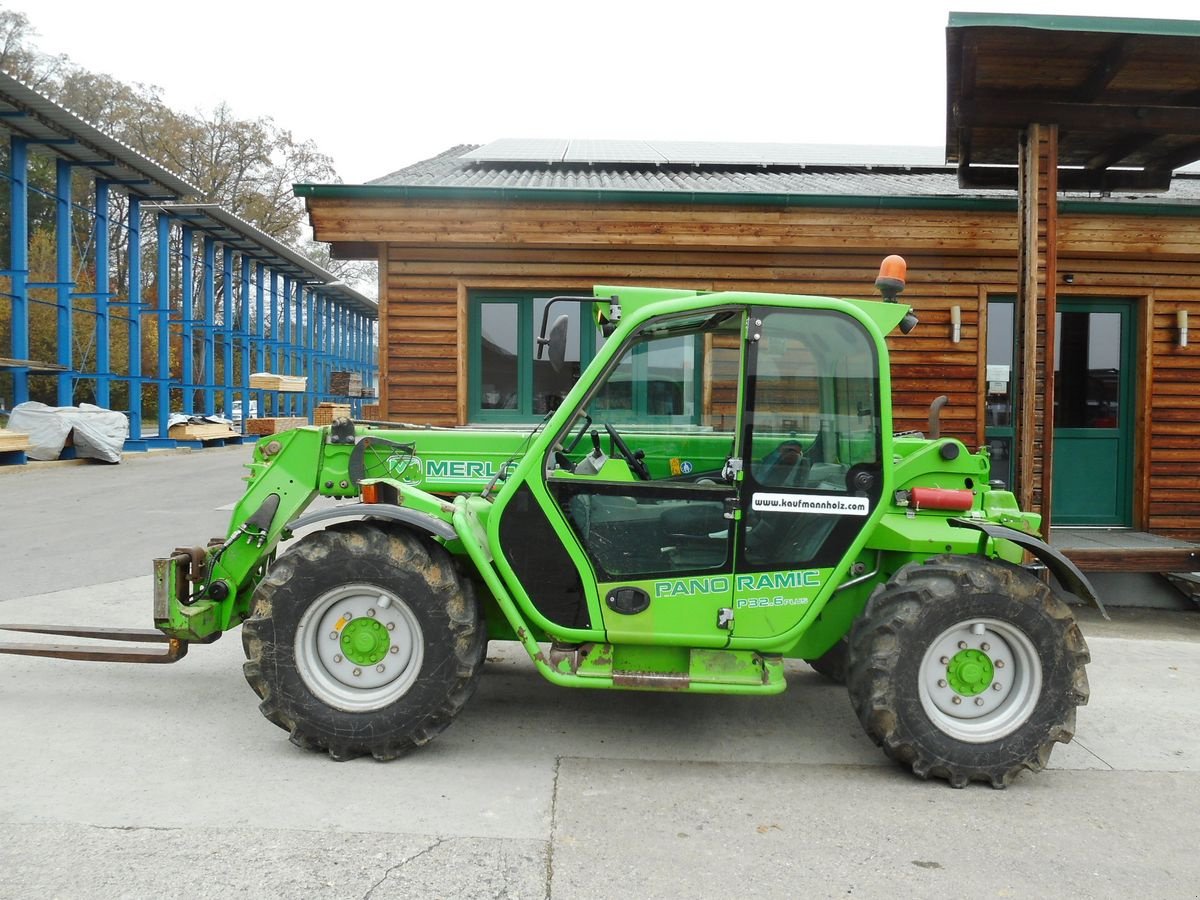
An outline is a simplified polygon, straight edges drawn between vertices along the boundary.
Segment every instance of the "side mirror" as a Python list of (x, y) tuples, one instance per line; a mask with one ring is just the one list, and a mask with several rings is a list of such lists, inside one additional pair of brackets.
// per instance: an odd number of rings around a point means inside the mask
[(548, 332), (548, 337), (539, 340), (540, 345), (543, 341), (548, 350), (548, 356), (551, 366), (556, 373), (561, 372), (565, 364), (565, 360), (569, 320), (567, 314), (562, 314), (555, 319)]

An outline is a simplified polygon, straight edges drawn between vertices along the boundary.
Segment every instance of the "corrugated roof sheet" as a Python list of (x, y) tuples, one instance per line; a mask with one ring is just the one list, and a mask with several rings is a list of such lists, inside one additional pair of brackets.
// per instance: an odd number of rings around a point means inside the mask
[[(857, 157), (891, 161), (869, 165), (828, 161), (841, 159), (846, 145), (830, 145), (823, 156), (813, 154), (810, 158), (827, 160), (800, 167), (792, 164), (686, 166), (642, 163), (598, 162), (592, 164), (500, 161), (481, 160), (478, 145), (459, 145), (433, 157), (367, 183), (377, 187), (422, 187), (464, 189), (544, 190), (548, 189), (696, 194), (737, 194), (949, 198), (1014, 198), (1016, 192), (1008, 188), (960, 190), (954, 166), (932, 166), (918, 155), (906, 157), (903, 151), (915, 148), (877, 148), (876, 152), (863, 152)], [(1115, 194), (1105, 199), (1190, 203), (1200, 202), (1200, 177), (1178, 174), (1168, 192)], [(1098, 196), (1086, 194), (1063, 194), (1063, 198)]]
[(25, 137), (80, 165), (91, 167), (102, 177), (119, 184), (135, 196), (153, 200), (169, 200), (201, 196), (200, 190), (173, 172), (161, 166), (10, 75), (0, 71), (0, 132)]

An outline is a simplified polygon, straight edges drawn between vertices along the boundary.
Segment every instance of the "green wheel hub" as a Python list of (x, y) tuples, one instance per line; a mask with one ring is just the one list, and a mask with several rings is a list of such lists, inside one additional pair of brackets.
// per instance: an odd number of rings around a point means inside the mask
[(960, 650), (950, 661), (946, 670), (946, 678), (950, 686), (957, 694), (968, 697), (976, 695), (986, 690), (992, 682), (994, 675), (994, 667), (992, 661), (986, 653), (976, 649)]
[(363, 617), (356, 617), (345, 625), (341, 632), (340, 642), (343, 653), (347, 659), (360, 666), (375, 666), (387, 657), (391, 642), (387, 628), (375, 618)]

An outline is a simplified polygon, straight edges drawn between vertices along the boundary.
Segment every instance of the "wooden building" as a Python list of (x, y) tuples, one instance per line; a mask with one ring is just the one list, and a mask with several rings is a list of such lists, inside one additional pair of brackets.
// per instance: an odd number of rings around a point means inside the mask
[[(1061, 156), (1055, 127), (1005, 125), (1013, 159), (966, 159), (972, 146), (955, 131), (945, 153), (920, 149), (644, 142), (500, 141), (481, 147), (462, 146), (364, 185), (301, 185), (317, 240), (331, 242), (335, 256), (379, 260), (381, 413), (392, 420), (445, 425), (536, 420), (540, 415), (532, 360), (537, 298), (589, 291), (595, 283), (871, 297), (879, 260), (898, 252), (909, 262), (908, 301), (921, 317), (917, 330), (889, 338), (894, 368), (896, 428), (922, 430), (933, 398), (947, 394), (942, 430), (973, 446), (990, 444), (998, 475), (1019, 481), (1025, 505), (1053, 511), (1055, 525), (1103, 525), (1200, 543), (1200, 341), (1186, 341), (1181, 325), (1200, 322), (1200, 166), (1188, 166), (1178, 143), (1162, 183), (1122, 179), (1117, 150), (1100, 167), (1108, 179), (1065, 191), (1076, 175), (1053, 178), (1071, 146), (1065, 128)], [(1094, 102), (1105, 90), (1093, 74), (1098, 67), (1121, 68), (1112, 28), (1077, 66)], [(1200, 79), (1189, 96), (1196, 133), (1193, 160), (1200, 151)], [(585, 328), (574, 349), (585, 362), (595, 345)], [(511, 374), (503, 385), (494, 376), (497, 351)], [(950, 52), (961, 53), (961, 35), (952, 18)], [(1044, 416), (1047, 393), (1053, 392), (1054, 425)], [(1145, 568), (1192, 569), (1178, 560)], [(1006, 164), (980, 176), (979, 162)], [(971, 52), (984, 60), (974, 31)], [(1028, 173), (1018, 192), (1019, 161)]]

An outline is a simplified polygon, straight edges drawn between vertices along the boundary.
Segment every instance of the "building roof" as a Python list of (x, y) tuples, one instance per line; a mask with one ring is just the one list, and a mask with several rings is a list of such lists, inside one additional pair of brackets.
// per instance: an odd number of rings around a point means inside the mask
[(131, 194), (149, 200), (170, 200), (201, 196), (200, 190), (176, 174), (156, 163), (10, 75), (0, 71), (0, 133), (24, 138), (73, 163), (93, 169), (98, 176), (120, 186)]
[(1058, 125), (1059, 185), (1066, 189), (1103, 190), (1166, 190), (1175, 169), (1200, 159), (1200, 22), (1186, 21), (952, 12), (947, 29), (947, 104), (946, 159), (957, 164), (962, 186), (1014, 184), (1019, 132), (1030, 124)]
[[(804, 157), (794, 150), (784, 163), (771, 162), (766, 154), (756, 163), (711, 162), (700, 164), (607, 161), (589, 163), (561, 158), (538, 161), (496, 159), (512, 153), (514, 142), (502, 141), (487, 146), (461, 145), (362, 185), (296, 185), (297, 194), (304, 197), (341, 197), (406, 199), (551, 200), (590, 202), (645, 202), (795, 205), (875, 205), (900, 207), (980, 205), (1006, 208), (1015, 203), (1016, 193), (1011, 187), (960, 189), (955, 167), (934, 159), (941, 154), (929, 148), (820, 146), (806, 145), (757, 145), (766, 148), (807, 148)], [(1064, 203), (1109, 201), (1123, 205), (1150, 203), (1162, 212), (1176, 206), (1194, 215), (1200, 202), (1200, 173), (1182, 172), (1165, 192), (1127, 192), (1108, 195), (1064, 193)], [(716, 159), (730, 147), (755, 146), (714, 144), (707, 158)]]

